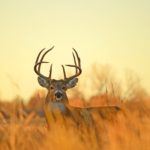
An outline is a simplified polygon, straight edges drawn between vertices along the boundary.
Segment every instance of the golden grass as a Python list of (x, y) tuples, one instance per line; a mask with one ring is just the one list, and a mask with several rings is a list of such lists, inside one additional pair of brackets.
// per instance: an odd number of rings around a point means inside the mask
[[(55, 122), (51, 122), (51, 127), (48, 131), (46, 123), (45, 118), (39, 116), (39, 112), (37, 110), (41, 111), (41, 107), (35, 105), (35, 102), (31, 108), (31, 101), (25, 105), (19, 101), (7, 102), (0, 102), (0, 150), (59, 150), (100, 150), (98, 149), (105, 150), (149, 150), (150, 140), (150, 98), (145, 99), (127, 101), (121, 104), (121, 111), (114, 113), (108, 110), (103, 109), (98, 112), (93, 112), (92, 117), (93, 115), (94, 124), (90, 127), (83, 122), (77, 127), (71, 118), (62, 118), (58, 113), (58, 120)], [(97, 100), (95, 105), (98, 105), (98, 101), (100, 101), (100, 97), (94, 97), (93, 101), (91, 101), (92, 106), (94, 106), (94, 100)], [(34, 99), (35, 101), (40, 102), (39, 97), (35, 96)], [(35, 110), (32, 108), (38, 108)]]

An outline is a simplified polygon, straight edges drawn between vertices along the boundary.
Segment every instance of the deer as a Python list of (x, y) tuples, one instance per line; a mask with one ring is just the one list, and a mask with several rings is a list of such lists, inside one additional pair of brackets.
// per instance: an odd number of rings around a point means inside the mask
[[(81, 60), (76, 50), (73, 47), (72, 57), (73, 55), (74, 64), (72, 65), (68, 64), (64, 66), (65, 65), (61, 65), (63, 73), (64, 79), (58, 79), (60, 80), (53, 79), (51, 78), (52, 74), (52, 64), (50, 65), (49, 74), (48, 76), (43, 75), (41, 72), (41, 65), (43, 64), (50, 63), (44, 60), (45, 55), (49, 52), (54, 48), (54, 46), (49, 49), (45, 51), (45, 48), (41, 50), (38, 54), (35, 62), (34, 69), (35, 73), (39, 76), (37, 78), (39, 85), (47, 89), (48, 92), (47, 93), (44, 103), (44, 111), (47, 124), (49, 128), (52, 121), (53, 119), (53, 122), (55, 117), (56, 119), (56, 113), (62, 114), (64, 117), (69, 116), (71, 116), (75, 121), (79, 123), (82, 119), (86, 122), (90, 124), (91, 124), (92, 120), (92, 118), (91, 114), (89, 110), (91, 108), (86, 108), (74, 107), (70, 105), (68, 100), (67, 93), (66, 93), (68, 89), (74, 88), (77, 84), (79, 75), (81, 75), (82, 71), (81, 66)], [(66, 76), (65, 66), (75, 68), (75, 74), (69, 77)], [(81, 118), (81, 120), (77, 120), (77, 118)]]

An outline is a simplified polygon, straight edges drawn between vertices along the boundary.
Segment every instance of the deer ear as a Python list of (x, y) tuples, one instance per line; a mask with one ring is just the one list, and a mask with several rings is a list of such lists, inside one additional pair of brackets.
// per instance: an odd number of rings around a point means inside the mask
[(38, 83), (43, 87), (47, 88), (49, 85), (50, 84), (48, 79), (46, 79), (42, 77), (38, 76)]
[(74, 78), (70, 80), (69, 80), (67, 84), (66, 85), (68, 89), (71, 88), (75, 87), (78, 81), (78, 78)]

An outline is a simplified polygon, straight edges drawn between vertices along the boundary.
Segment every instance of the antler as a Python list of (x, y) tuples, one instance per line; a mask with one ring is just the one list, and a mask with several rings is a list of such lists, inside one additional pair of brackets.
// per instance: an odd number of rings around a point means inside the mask
[[(74, 60), (74, 64), (76, 65), (64, 65), (70, 67), (74, 67), (75, 69), (75, 75), (72, 76), (67, 78), (66, 75), (65, 68), (63, 64), (62, 67), (64, 76), (64, 80), (68, 81), (73, 79), (74, 78), (78, 76), (82, 73), (81, 65), (81, 61), (79, 56), (76, 50), (73, 48), (73, 50), (75, 53), (75, 55), (72, 51), (73, 58)], [(77, 57), (77, 62), (76, 60)], [(76, 54), (76, 58), (75, 56)]]
[(35, 62), (34, 69), (35, 73), (41, 77), (48, 79), (51, 79), (52, 67), (52, 63), (50, 66), (49, 77), (46, 76), (40, 73), (41, 65), (43, 63), (50, 63), (42, 60), (44, 59), (44, 58), (46, 54), (54, 48), (54, 46), (52, 47), (45, 52), (42, 56), (40, 60), (39, 59), (41, 54), (45, 49), (45, 48), (40, 51), (37, 57)]

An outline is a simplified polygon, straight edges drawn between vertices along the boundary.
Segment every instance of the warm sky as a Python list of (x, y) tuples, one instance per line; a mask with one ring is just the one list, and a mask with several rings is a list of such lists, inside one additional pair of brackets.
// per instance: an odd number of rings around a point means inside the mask
[(83, 71), (85, 72), (90, 68), (93, 63), (97, 62), (101, 64), (110, 64), (119, 70), (117, 71), (122, 71), (127, 68), (133, 70), (141, 79), (143, 85), (148, 89), (150, 89), (150, 65), (150, 0), (127, 0), (123, 1), (119, 0), (73, 0), (25, 0), (7, 0), (3, 1), (1, 0), (0, 3), (0, 69), (0, 98), (10, 99), (18, 93), (27, 99), (37, 88), (39, 88), (33, 68), (34, 62), (38, 52), (44, 47), (49, 48), (55, 44), (55, 49), (48, 55), (54, 65), (54, 74), (57, 74), (56, 67), (61, 75), (62, 72), (60, 64), (72, 63), (72, 47), (76, 48), (82, 60)]

